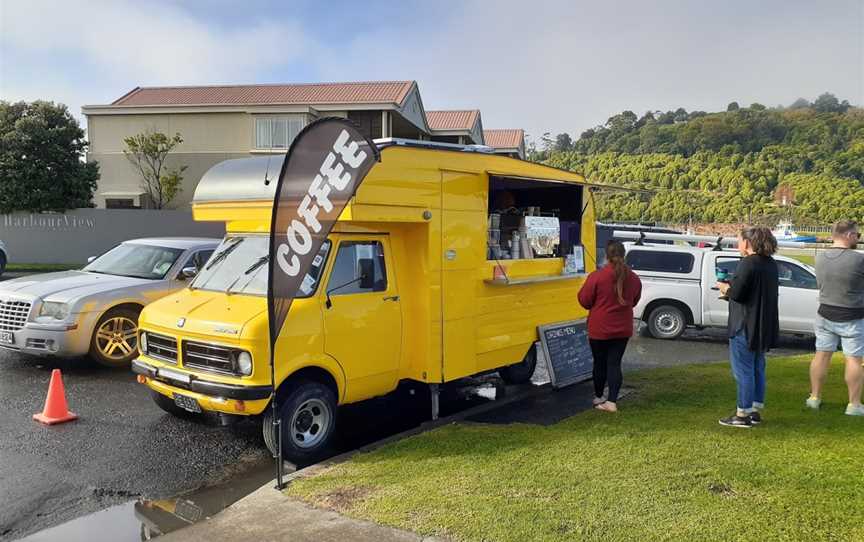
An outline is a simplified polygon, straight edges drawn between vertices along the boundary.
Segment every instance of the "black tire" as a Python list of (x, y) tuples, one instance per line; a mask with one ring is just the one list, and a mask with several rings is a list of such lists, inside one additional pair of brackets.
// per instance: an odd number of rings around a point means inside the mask
[(152, 400), (163, 411), (179, 418), (188, 418), (193, 415), (193, 414), (183, 409), (176, 405), (173, 399), (155, 391), (150, 390)]
[[(128, 367), (133, 359), (138, 355), (137, 333), (138, 319), (140, 311), (124, 307), (110, 309), (102, 316), (97, 323), (91, 336), (90, 353), (91, 358), (104, 367), (115, 368)], [(113, 357), (106, 352), (111, 348), (107, 346), (103, 335), (99, 335), (106, 323), (122, 318), (122, 322), (130, 322), (134, 329), (135, 334), (134, 338), (123, 339), (127, 342), (125, 347), (117, 347), (112, 351), (118, 355)], [(124, 334), (130, 333), (132, 328), (127, 326), (119, 331)]]
[(0, 276), (2, 276), (5, 271), (6, 266), (7, 264), (7, 260), (6, 255), (2, 252), (0, 252)]
[(533, 344), (522, 361), (516, 364), (499, 369), (499, 374), (504, 381), (508, 384), (523, 384), (529, 382), (535, 371), (537, 359), (536, 352), (536, 348)]
[(655, 338), (665, 340), (674, 340), (681, 336), (684, 332), (687, 326), (687, 319), (683, 311), (679, 308), (673, 305), (661, 305), (651, 311), (647, 321), (649, 334)]
[[(328, 387), (318, 382), (301, 379), (287, 385), (277, 396), (277, 412), (281, 419), (282, 429), (282, 446), (283, 458), (296, 463), (307, 463), (321, 457), (328, 449), (332, 442), (336, 427), (337, 401), (335, 393)], [(276, 454), (278, 450), (277, 439), (272, 426), (272, 408), (268, 406), (262, 419), (262, 433), (266, 444), (271, 453)]]

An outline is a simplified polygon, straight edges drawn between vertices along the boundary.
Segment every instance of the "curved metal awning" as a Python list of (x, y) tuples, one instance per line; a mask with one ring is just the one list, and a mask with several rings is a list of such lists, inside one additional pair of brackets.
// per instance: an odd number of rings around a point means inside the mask
[[(275, 155), (225, 160), (210, 168), (202, 177), (195, 190), (193, 198), (193, 204), (239, 201), (274, 200), (276, 185), (285, 158), (284, 154)], [(269, 183), (264, 182), (269, 179)]]

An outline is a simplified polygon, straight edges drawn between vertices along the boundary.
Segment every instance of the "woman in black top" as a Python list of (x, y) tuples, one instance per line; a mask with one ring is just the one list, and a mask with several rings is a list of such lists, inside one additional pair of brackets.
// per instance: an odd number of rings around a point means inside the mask
[(776, 345), (779, 332), (778, 301), (778, 270), (773, 255), (777, 249), (777, 242), (770, 230), (764, 227), (751, 227), (743, 230), (739, 236), (738, 249), (743, 257), (736, 269), (735, 276), (731, 283), (718, 283), (721, 294), (729, 299), (728, 333), (730, 345), (730, 359), (737, 386), (737, 409), (735, 414), (720, 420), (720, 425), (749, 428), (761, 422), (761, 410), (764, 406), (766, 381), (765, 366), (765, 353)]

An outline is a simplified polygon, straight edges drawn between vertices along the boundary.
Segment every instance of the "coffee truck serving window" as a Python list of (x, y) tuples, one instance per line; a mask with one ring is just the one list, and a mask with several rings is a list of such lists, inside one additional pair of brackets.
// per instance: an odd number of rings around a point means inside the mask
[(583, 186), (569, 183), (505, 177), (490, 176), (489, 205), (489, 232), (487, 258), (491, 260), (517, 260), (547, 258), (563, 258), (577, 250), (581, 250), (581, 227), (583, 208)]

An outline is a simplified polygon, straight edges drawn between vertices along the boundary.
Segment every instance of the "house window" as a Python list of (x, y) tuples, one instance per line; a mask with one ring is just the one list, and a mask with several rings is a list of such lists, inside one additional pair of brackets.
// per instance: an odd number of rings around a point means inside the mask
[(301, 118), (283, 117), (259, 117), (255, 119), (255, 148), (260, 149), (287, 149), (293, 140), (303, 128), (303, 121)]

